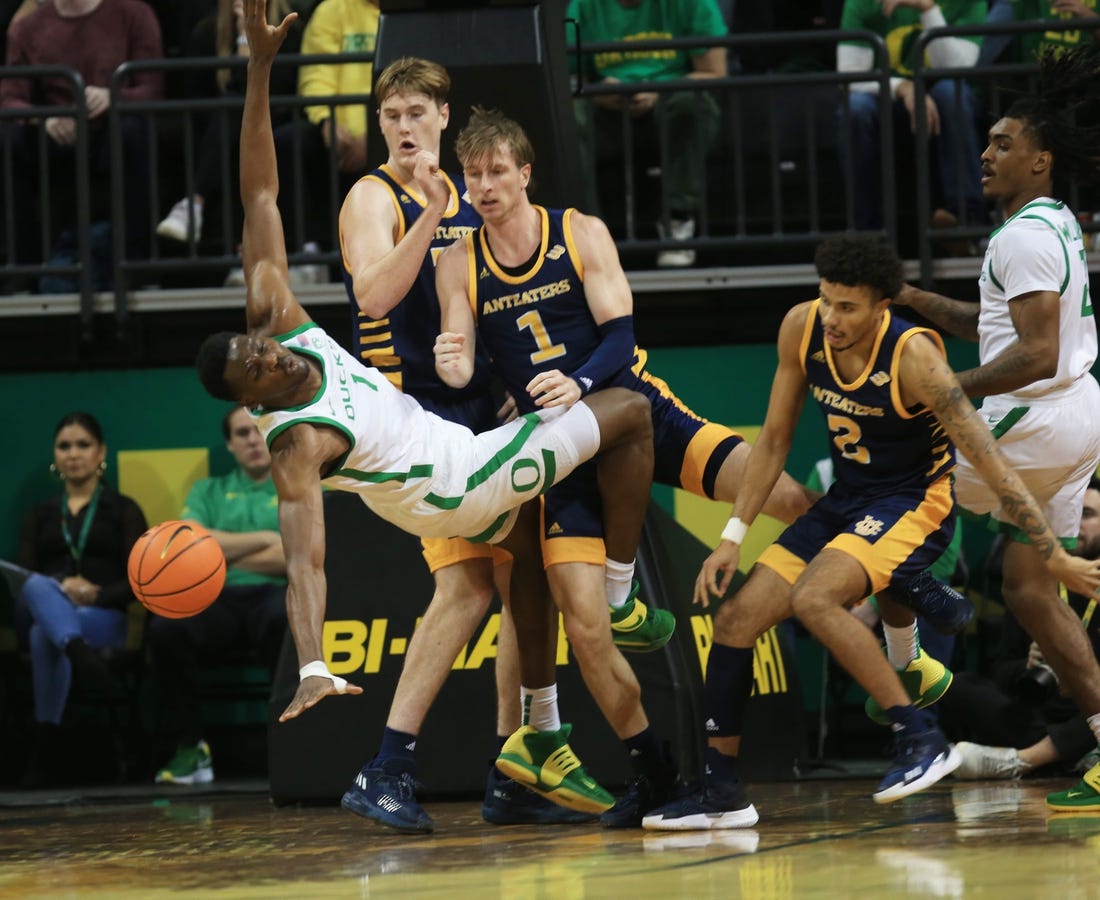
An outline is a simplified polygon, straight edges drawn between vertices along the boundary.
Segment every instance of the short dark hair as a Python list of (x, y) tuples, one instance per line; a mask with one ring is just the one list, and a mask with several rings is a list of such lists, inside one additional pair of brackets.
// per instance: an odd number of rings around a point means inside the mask
[(208, 336), (201, 345), (196, 356), (196, 370), (204, 387), (210, 395), (217, 399), (228, 401), (240, 400), (224, 378), (230, 342), (239, 335), (233, 332), (220, 332)]
[(102, 428), (99, 422), (92, 414), (82, 411), (75, 411), (65, 414), (56, 426), (54, 434), (55, 438), (64, 428), (73, 425), (79, 426), (88, 432), (98, 444), (103, 444), (104, 440)]
[(878, 237), (853, 235), (843, 235), (827, 239), (818, 246), (815, 255), (815, 266), (820, 277), (824, 280), (851, 287), (866, 286), (872, 288), (879, 295), (878, 299), (896, 297), (903, 283), (902, 264), (893, 246), (887, 241)]

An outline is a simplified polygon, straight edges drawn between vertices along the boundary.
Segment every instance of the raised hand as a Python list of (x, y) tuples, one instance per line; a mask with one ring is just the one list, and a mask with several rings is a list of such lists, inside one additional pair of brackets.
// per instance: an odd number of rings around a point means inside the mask
[(267, 21), (266, 0), (244, 0), (244, 10), (245, 30), (248, 41), (250, 61), (254, 63), (271, 63), (282, 44), (291, 25), (297, 18), (297, 12), (290, 12), (278, 26), (271, 26)]

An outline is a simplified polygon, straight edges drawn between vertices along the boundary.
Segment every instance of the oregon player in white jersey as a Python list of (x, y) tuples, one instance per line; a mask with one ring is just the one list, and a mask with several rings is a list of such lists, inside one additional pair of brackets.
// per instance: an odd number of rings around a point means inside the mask
[[(1097, 353), (1096, 329), (1088, 286), (1088, 268), (1080, 230), (1074, 213), (1056, 200), (1056, 188), (1072, 177), (1081, 184), (1100, 181), (1095, 148), (1100, 145), (1100, 116), (1100, 62), (1086, 49), (1042, 56), (1036, 92), (1015, 102), (989, 131), (989, 144), (981, 156), (983, 194), (999, 204), (1006, 223), (992, 235), (981, 273), (980, 304), (964, 303), (910, 287), (898, 298), (953, 334), (979, 342), (980, 365), (957, 376), (968, 395), (985, 397), (981, 410), (1001, 448), (1043, 508), (1056, 534), (1067, 543), (1076, 541), (1083, 496), (1090, 477), (1100, 461), (1100, 389), (1090, 372)], [(1003, 526), (1006, 535), (1003, 598), (1081, 708), (1100, 742), (1100, 670), (1081, 622), (1059, 598), (1057, 581), (1047, 574), (1027, 535)], [(1077, 787), (1048, 796), (1048, 806), (1061, 811), (1100, 810), (1100, 766), (1095, 766)], [(1011, 512), (973, 481), (972, 470), (960, 463), (956, 486), (959, 504), (1004, 522)]]
[[(578, 417), (556, 415), (554, 410), (527, 415), (476, 437), (469, 429), (424, 410), (413, 398), (397, 390), (380, 371), (363, 365), (319, 327), (309, 321), (287, 334), (273, 337), (294, 355), (318, 362), (321, 385), (312, 399), (291, 408), (254, 408), (251, 413), (270, 447), (286, 430), (301, 423), (327, 427), (345, 437), (349, 448), (325, 473), (321, 481), (329, 487), (357, 493), (376, 514), (411, 533), (426, 537), (460, 536), (497, 543), (508, 534), (520, 504), (536, 497), (595, 452), (599, 445), (599, 429), (594, 416), (586, 407)], [(292, 358), (287, 365), (301, 365)]]
[[(279, 497), (279, 519), (288, 572), (287, 613), (300, 664), (300, 685), (280, 721), (295, 717), (330, 694), (362, 692), (327, 670), (322, 645), (326, 592), (322, 478), (366, 496), (382, 516), (417, 533), (498, 539), (516, 558), (515, 572), (537, 571), (541, 557), (534, 521), (513, 529), (505, 537), (511, 509), (561, 477), (576, 464), (599, 450), (609, 497), (624, 534), (639, 534), (648, 502), (653, 462), (649, 402), (628, 390), (598, 392), (557, 418), (528, 418), (479, 435), (430, 414), (392, 387), (378, 371), (361, 365), (311, 321), (290, 290), (284, 235), (277, 206), (278, 180), (269, 106), (270, 67), (295, 14), (273, 28), (266, 23), (265, 0), (244, 0), (250, 56), (241, 133), (241, 196), (245, 212), (242, 254), (247, 288), (246, 334), (212, 334), (200, 348), (196, 365), (207, 392), (255, 410), (272, 452), (272, 475)], [(589, 777), (565, 741), (569, 731), (563, 728), (543, 769), (555, 803), (594, 813), (612, 806), (613, 798)], [(413, 779), (404, 775), (391, 804), (413, 796)], [(537, 504), (525, 504), (518, 516), (538, 516)]]

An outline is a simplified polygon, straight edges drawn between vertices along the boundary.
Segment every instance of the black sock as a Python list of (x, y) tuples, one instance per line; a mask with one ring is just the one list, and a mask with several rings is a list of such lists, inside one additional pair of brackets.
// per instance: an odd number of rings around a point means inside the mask
[(381, 744), (374, 762), (381, 763), (387, 760), (398, 760), (407, 764), (406, 769), (411, 772), (415, 769), (415, 750), (417, 735), (398, 731), (387, 726), (384, 730)]
[(891, 723), (894, 732), (917, 732), (926, 730), (929, 726), (927, 718), (913, 704), (902, 706), (894, 706), (884, 710)]
[(704, 712), (707, 737), (732, 737), (741, 735), (745, 708), (752, 691), (754, 679), (753, 668), (753, 648), (739, 648), (714, 642), (709, 652), (704, 689)]
[(705, 769), (707, 777), (712, 777), (718, 780), (739, 780), (738, 757), (724, 754), (713, 747), (707, 747), (705, 753)]
[(660, 773), (664, 767), (664, 761), (659, 740), (651, 726), (647, 726), (644, 730), (633, 736), (624, 740), (623, 743), (628, 752), (632, 769), (635, 775), (644, 776), (652, 776)]

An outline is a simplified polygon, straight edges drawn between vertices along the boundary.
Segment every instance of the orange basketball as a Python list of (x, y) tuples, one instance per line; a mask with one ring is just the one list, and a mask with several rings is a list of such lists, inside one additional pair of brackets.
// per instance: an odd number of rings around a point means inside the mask
[(226, 563), (222, 550), (210, 532), (195, 522), (170, 520), (151, 528), (136, 541), (129, 555), (128, 576), (134, 595), (151, 611), (166, 618), (183, 618), (197, 614), (211, 605), (221, 592), (225, 581)]

